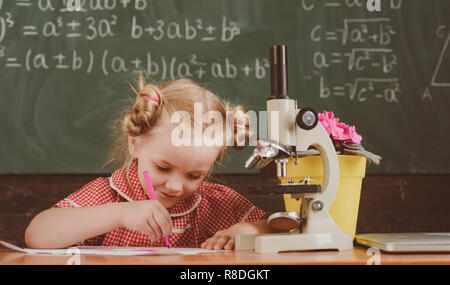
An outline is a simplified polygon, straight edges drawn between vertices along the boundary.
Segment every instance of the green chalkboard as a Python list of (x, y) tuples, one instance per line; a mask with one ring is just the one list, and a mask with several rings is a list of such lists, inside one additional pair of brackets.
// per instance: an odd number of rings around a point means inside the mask
[[(81, 11), (67, 9), (66, 1), (0, 1), (0, 173), (90, 173), (110, 171), (117, 166), (101, 169), (110, 143), (107, 126), (117, 114), (117, 108), (132, 95), (126, 82), (134, 79), (136, 70), (143, 69), (157, 82), (186, 76), (205, 86), (220, 96), (256, 112), (265, 110), (265, 99), (270, 95), (269, 46), (276, 44), (287, 44), (289, 61), (289, 95), (298, 100), (299, 106), (332, 111), (344, 122), (354, 125), (363, 137), (363, 147), (384, 157), (380, 166), (371, 166), (368, 171), (374, 173), (450, 173), (450, 143), (450, 0), (381, 0), (381, 11), (368, 11), (366, 0), (285, 0), (281, 1), (265, 0), (85, 0), (81, 0)], [(240, 152), (232, 150), (220, 172), (249, 172), (242, 166), (252, 149), (248, 148)]]

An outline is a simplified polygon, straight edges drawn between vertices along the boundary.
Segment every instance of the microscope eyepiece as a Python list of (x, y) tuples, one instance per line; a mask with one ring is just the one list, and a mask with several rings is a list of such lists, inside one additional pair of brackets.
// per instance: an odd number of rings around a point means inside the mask
[(274, 45), (270, 47), (270, 63), (271, 85), (271, 96), (267, 99), (289, 99), (288, 92), (288, 78), (287, 55), (287, 47), (284, 45)]

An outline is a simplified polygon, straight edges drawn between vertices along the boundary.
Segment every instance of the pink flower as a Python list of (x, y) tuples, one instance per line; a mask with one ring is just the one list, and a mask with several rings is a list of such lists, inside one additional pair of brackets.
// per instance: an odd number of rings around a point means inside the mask
[(336, 128), (337, 123), (339, 120), (340, 119), (335, 119), (334, 116), (333, 112), (327, 112), (325, 111), (321, 114), (320, 112), (318, 115), (319, 122), (321, 123), (327, 132), (327, 133), (331, 135), (334, 128)]
[(324, 111), (323, 114), (319, 113), (318, 116), (319, 121), (333, 140), (337, 141), (337, 143), (350, 143), (361, 144), (362, 137), (358, 134), (356, 132), (355, 126), (349, 126), (343, 122), (339, 122), (339, 118), (335, 118), (333, 112)]
[(345, 138), (344, 129), (338, 125), (342, 123), (333, 122), (331, 126), (331, 137), (335, 140), (344, 140)]
[(354, 143), (356, 144), (360, 144), (362, 140), (362, 136), (356, 133), (356, 131), (355, 126), (351, 126), (346, 129), (345, 132), (348, 138), (346, 142)]

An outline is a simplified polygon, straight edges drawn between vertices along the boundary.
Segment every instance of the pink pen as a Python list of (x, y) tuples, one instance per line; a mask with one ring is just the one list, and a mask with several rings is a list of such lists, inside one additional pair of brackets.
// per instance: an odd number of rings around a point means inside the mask
[[(143, 173), (145, 181), (146, 182), (150, 197), (151, 200), (157, 200), (152, 183), (150, 177), (149, 173), (148, 171), (144, 171)], [(163, 237), (164, 242), (167, 247), (170, 248), (170, 245), (168, 237)]]

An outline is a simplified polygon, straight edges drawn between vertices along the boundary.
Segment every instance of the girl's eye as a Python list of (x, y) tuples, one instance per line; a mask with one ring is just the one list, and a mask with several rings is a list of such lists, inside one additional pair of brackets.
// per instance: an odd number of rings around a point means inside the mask
[(188, 174), (188, 178), (194, 180), (200, 179), (200, 176), (196, 176), (194, 175)]
[(166, 172), (170, 171), (170, 168), (166, 168), (159, 166), (156, 167), (161, 171)]
[[(168, 168), (162, 167), (158, 165), (156, 165), (156, 166), (159, 171), (166, 172), (168, 172), (172, 169)], [(191, 175), (193, 174), (187, 174), (188, 178), (192, 180), (196, 180), (201, 178), (201, 176)]]

